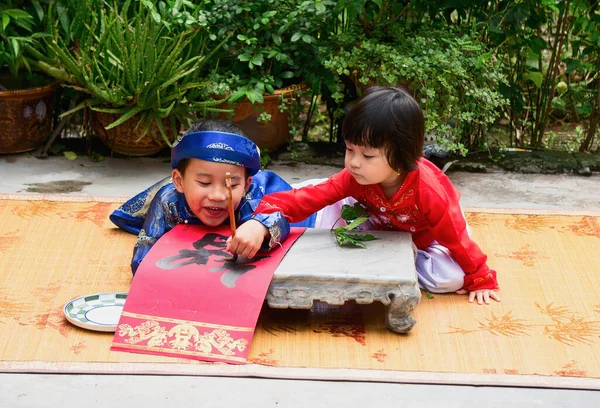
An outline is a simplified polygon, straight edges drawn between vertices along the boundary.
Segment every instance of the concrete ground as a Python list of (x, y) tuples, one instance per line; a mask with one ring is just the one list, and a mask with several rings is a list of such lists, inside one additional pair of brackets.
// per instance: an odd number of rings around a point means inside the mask
[[(167, 160), (154, 158), (120, 159), (107, 158), (101, 163), (92, 163), (84, 156), (71, 161), (61, 157), (52, 157), (42, 160), (26, 155), (0, 156), (0, 193), (40, 193), (97, 196), (110, 196), (129, 197), (171, 173), (170, 164)], [(451, 172), (447, 174), (462, 193), (461, 205), (465, 207), (519, 208), (565, 210), (600, 210), (600, 174), (586, 177), (569, 174), (554, 175), (509, 173), (500, 172), (484, 173)], [(290, 183), (317, 178), (325, 178), (339, 171), (339, 167), (305, 164), (293, 162), (276, 162), (268, 167)]]
[[(456, 407), (478, 406), (487, 407), (597, 407), (600, 401), (600, 392), (594, 391), (524, 388), (456, 386), (347, 382), (307, 381), (242, 378), (168, 376), (0, 374), (0, 407), (68, 407), (112, 405), (116, 404), (130, 407), (155, 406), (184, 407), (195, 405), (206, 407), (225, 407), (246, 405), (252, 407), (369, 407), (375, 405), (405, 405)], [(85, 157), (70, 161), (60, 156), (41, 160), (23, 155), (0, 156), (0, 193), (40, 193), (97, 196), (129, 197), (170, 173), (170, 164), (160, 159), (107, 159), (100, 163), (91, 163)], [(463, 194), (461, 202), (464, 207), (518, 208), (564, 210), (600, 210), (600, 176), (591, 176), (523, 174), (497, 172), (480, 174), (459, 172), (449, 172), (450, 178)], [(338, 171), (336, 167), (298, 164), (290, 165), (280, 162), (268, 167), (291, 183), (313, 178), (324, 178)]]

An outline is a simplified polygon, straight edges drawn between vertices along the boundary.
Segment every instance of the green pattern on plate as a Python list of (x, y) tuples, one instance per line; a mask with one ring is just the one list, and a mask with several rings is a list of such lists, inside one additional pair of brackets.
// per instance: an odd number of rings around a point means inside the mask
[(98, 307), (117, 306), (122, 306), (125, 304), (127, 293), (116, 293), (101, 293), (93, 295), (83, 296), (73, 300), (66, 304), (64, 308), (64, 313), (68, 319), (75, 325), (78, 323), (88, 324), (82, 327), (93, 329), (91, 326), (103, 327), (107, 329), (112, 327), (116, 329), (116, 323), (114, 326), (110, 325), (102, 325), (91, 322), (85, 317), (87, 312)]

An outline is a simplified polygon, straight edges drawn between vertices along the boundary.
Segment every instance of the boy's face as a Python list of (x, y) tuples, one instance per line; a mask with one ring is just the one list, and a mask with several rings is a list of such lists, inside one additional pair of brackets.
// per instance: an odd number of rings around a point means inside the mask
[(212, 162), (193, 158), (189, 159), (189, 163), (183, 175), (176, 169), (172, 171), (173, 182), (177, 190), (184, 194), (188, 205), (195, 215), (207, 226), (218, 226), (222, 224), (229, 218), (228, 205), (228, 192), (225, 181), (227, 171), (231, 174), (232, 195), (234, 208), (237, 208), (251, 182), (251, 177), (246, 178), (246, 168), (229, 164)]

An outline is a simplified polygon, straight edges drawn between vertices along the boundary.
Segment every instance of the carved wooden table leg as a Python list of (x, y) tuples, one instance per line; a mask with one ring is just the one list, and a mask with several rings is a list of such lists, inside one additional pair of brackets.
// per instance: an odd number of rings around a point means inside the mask
[(386, 309), (386, 325), (389, 330), (399, 333), (406, 333), (411, 330), (417, 321), (411, 314), (413, 310), (417, 307), (421, 297), (421, 293), (418, 287), (406, 287), (399, 287), (397, 294), (390, 295), (392, 300)]

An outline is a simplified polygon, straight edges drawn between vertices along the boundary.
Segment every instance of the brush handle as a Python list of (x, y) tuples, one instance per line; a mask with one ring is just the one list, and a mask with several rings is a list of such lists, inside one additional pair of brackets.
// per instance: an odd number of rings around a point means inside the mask
[[(228, 191), (228, 200), (229, 214), (231, 234), (232, 238), (236, 233), (236, 225), (234, 209), (233, 202), (232, 189), (231, 180), (231, 176), (230, 172), (226, 172), (225, 177), (226, 186)], [(231, 258), (227, 258), (227, 260), (236, 261), (237, 259), (237, 255), (233, 255)]]
[(228, 200), (229, 214), (231, 231), (231, 235), (234, 236), (236, 231), (235, 215), (234, 211), (233, 202), (232, 190), (231, 179), (231, 175), (228, 171), (226, 174), (226, 185), (228, 192)]

